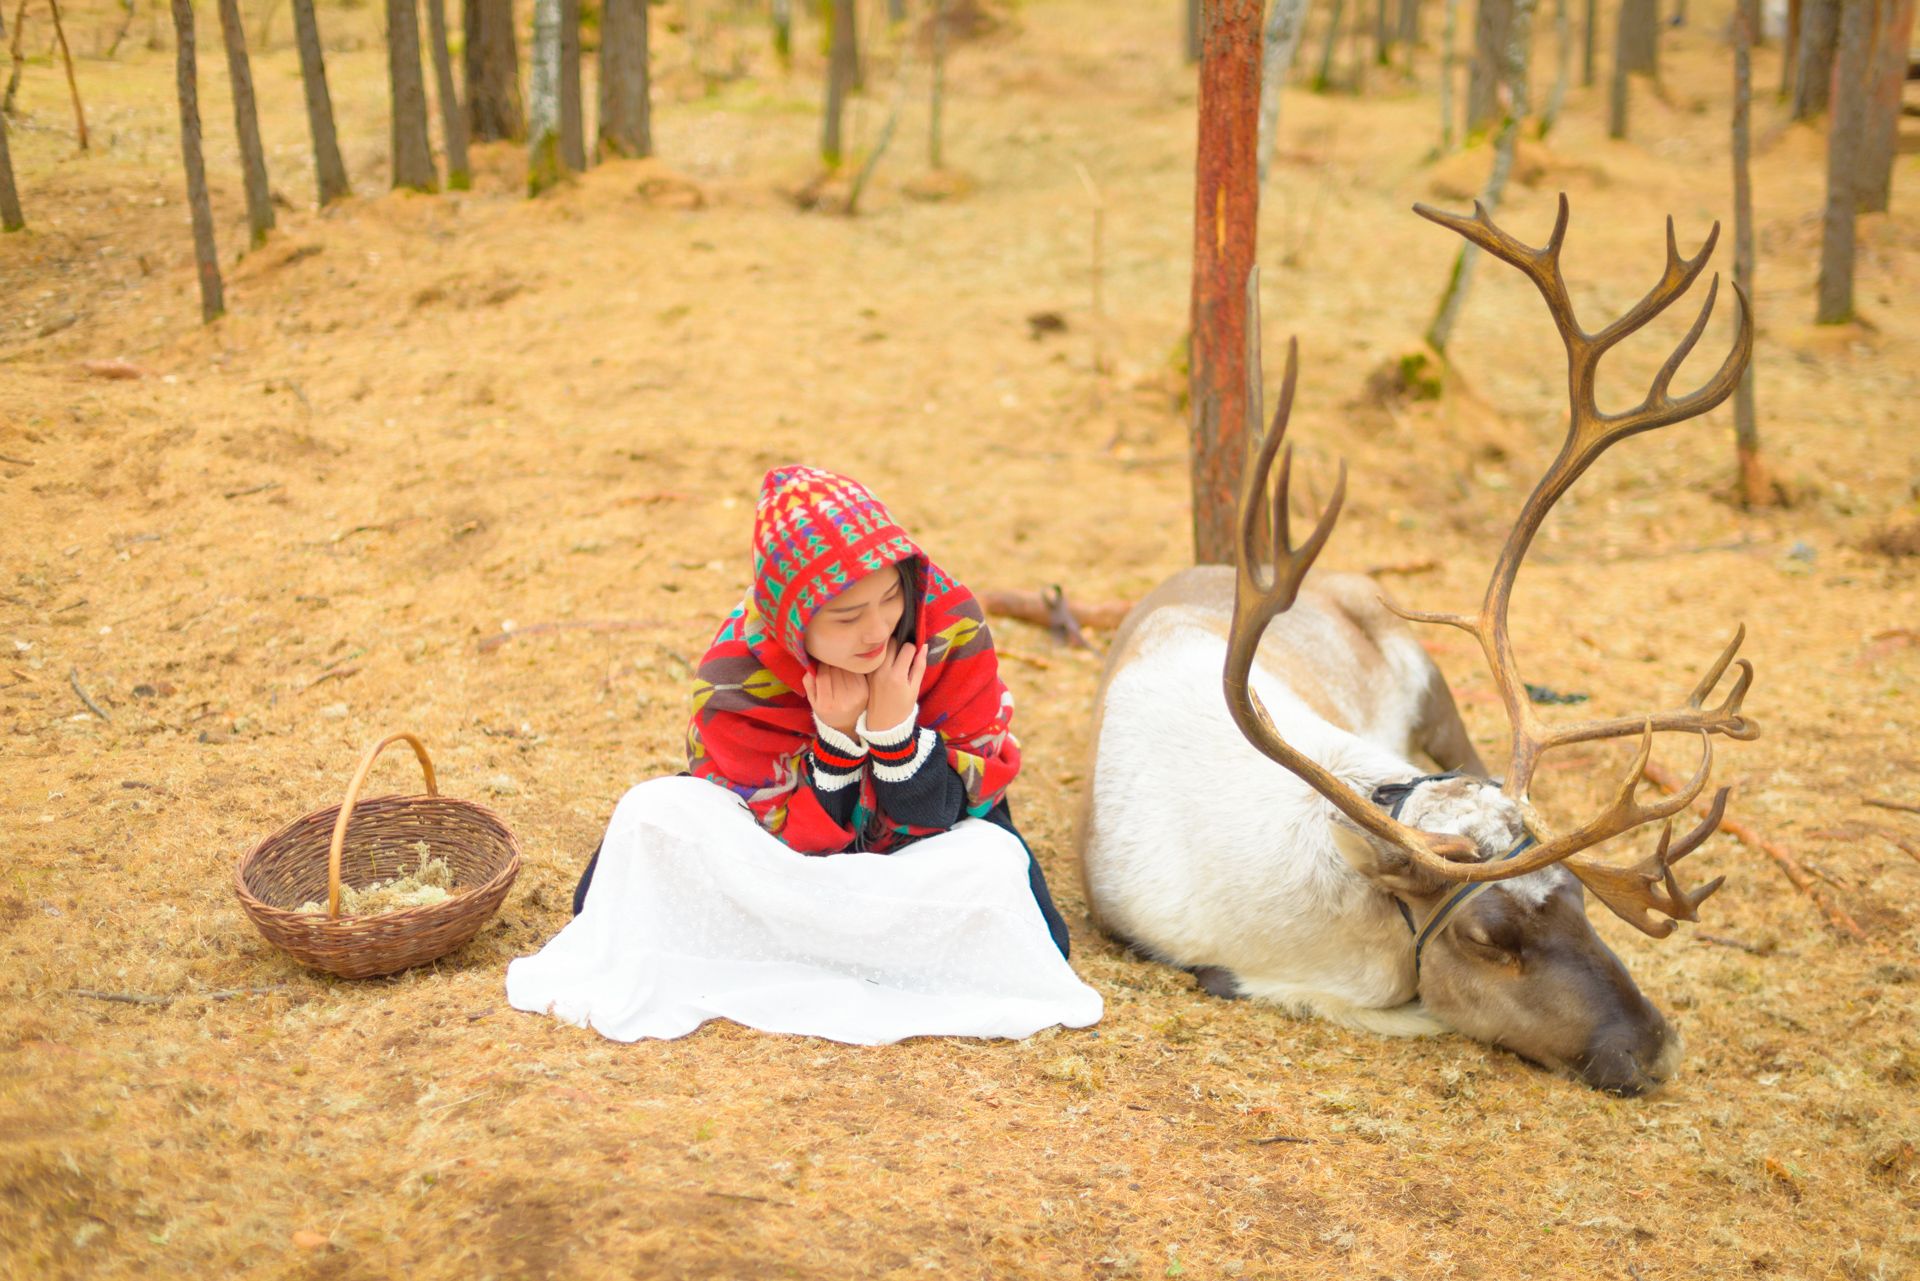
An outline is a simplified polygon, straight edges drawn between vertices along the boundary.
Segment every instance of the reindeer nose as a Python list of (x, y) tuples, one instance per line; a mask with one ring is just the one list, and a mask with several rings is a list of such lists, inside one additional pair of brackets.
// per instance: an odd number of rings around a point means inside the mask
[(1659, 1014), (1649, 1006), (1647, 1012), (1651, 1019), (1617, 1023), (1598, 1034), (1576, 1069), (1582, 1081), (1590, 1087), (1623, 1097), (1639, 1097), (1671, 1078), (1680, 1058), (1681, 1040)]

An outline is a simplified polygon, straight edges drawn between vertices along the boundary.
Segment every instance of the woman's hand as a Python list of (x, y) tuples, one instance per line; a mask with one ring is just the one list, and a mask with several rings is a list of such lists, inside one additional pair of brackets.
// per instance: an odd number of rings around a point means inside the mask
[(867, 721), (870, 732), (893, 729), (914, 712), (927, 663), (927, 646), (921, 645), (907, 647), (895, 645), (890, 646), (887, 658), (876, 671), (867, 677)]
[(858, 719), (869, 703), (869, 678), (821, 662), (803, 677), (804, 691), (815, 715), (821, 722), (851, 738), (855, 735)]

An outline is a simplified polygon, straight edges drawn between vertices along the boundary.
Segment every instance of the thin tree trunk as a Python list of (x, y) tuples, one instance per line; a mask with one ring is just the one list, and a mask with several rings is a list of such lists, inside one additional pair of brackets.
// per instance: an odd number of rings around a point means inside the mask
[(567, 172), (561, 144), (560, 71), (560, 0), (534, 0), (529, 103), (529, 196), (536, 196), (561, 182)]
[(1628, 19), (1623, 1), (1623, 8), (1616, 21), (1616, 36), (1613, 66), (1609, 92), (1608, 137), (1621, 141), (1627, 137), (1630, 96), (1628, 42)]
[(1659, 0), (1622, 0), (1619, 17), (1620, 35), (1620, 51), (1627, 71), (1658, 79)]
[(790, 72), (792, 68), (792, 0), (772, 0), (771, 13), (775, 52), (783, 71)]
[(822, 160), (830, 168), (837, 168), (843, 159), (842, 130), (845, 101), (854, 79), (854, 23), (853, 0), (831, 0), (831, 15), (829, 41), (829, 62), (823, 118), (821, 149)]
[(1478, 0), (1475, 23), (1474, 55), (1469, 68), (1465, 132), (1470, 139), (1501, 119), (1502, 113), (1497, 90), (1503, 79), (1503, 68), (1512, 20), (1512, 0)]
[[(0, 232), (11, 232), (23, 229), (25, 225), (24, 216), (19, 202), (10, 155), (4, 112), (0, 112)], [(5, 40), (6, 34), (4, 10), (0, 8), (0, 40)]]
[(943, 168), (943, 115), (945, 88), (946, 30), (946, 0), (932, 0), (931, 9), (932, 66), (931, 71), (929, 152), (930, 167), (937, 172)]
[(4, 97), (0, 99), (0, 113), (9, 114), (13, 113), (15, 98), (23, 67), (23, 50), (24, 20), (26, 9), (26, 0), (20, 0), (16, 9), (12, 36), (9, 47), (10, 61), (10, 70)]
[(306, 103), (315, 159), (319, 204), (323, 207), (350, 194), (350, 186), (338, 146), (322, 50), (313, 0), (292, 0), (292, 4)]
[(519, 81), (519, 65), (512, 0), (463, 0), (465, 82), (470, 139), (481, 141), (522, 139), (526, 131)]
[(599, 104), (598, 149), (601, 157), (640, 157), (652, 154), (650, 118), (649, 18), (647, 0), (606, 0), (602, 15)]
[(1315, 93), (1324, 93), (1330, 88), (1332, 67), (1344, 14), (1345, 0), (1333, 0), (1328, 16), (1328, 24), (1324, 37), (1317, 68), (1310, 86)]
[(467, 134), (467, 115), (461, 104), (452, 69), (444, 0), (426, 0), (430, 54), (434, 69), (447, 162), (449, 190), (467, 190), (472, 186)]
[(560, 118), (562, 153), (567, 166), (575, 172), (584, 172), (587, 167), (584, 128), (584, 108), (581, 75), (580, 0), (560, 0)]
[(1537, 137), (1544, 140), (1553, 128), (1563, 107), (1570, 81), (1573, 50), (1569, 0), (1556, 0), (1555, 19), (1557, 62), (1554, 82), (1538, 125)]
[(1214, 0), (1205, 7), (1199, 93), (1194, 252), (1190, 323), (1191, 480), (1196, 564), (1234, 562), (1234, 530), (1247, 444), (1255, 425), (1246, 422), (1247, 279), (1255, 261), (1258, 205), (1257, 115), (1261, 80), (1261, 5), (1259, 0)]
[(1841, 0), (1802, 0), (1800, 37), (1790, 118), (1797, 121), (1815, 116), (1827, 110), (1831, 93)]
[[(1733, 282), (1751, 308), (1754, 297), (1755, 253), (1750, 165), (1751, 48), (1758, 23), (1759, 0), (1737, 0), (1734, 21), (1734, 91), (1732, 121), (1732, 154), (1734, 201), (1734, 247)], [(1774, 490), (1762, 458), (1757, 428), (1753, 361), (1749, 361), (1733, 394), (1739, 491), (1743, 505), (1751, 507), (1771, 504)]]
[[(23, 229), (25, 224), (24, 216), (19, 202), (10, 155), (4, 112), (0, 112), (0, 232), (13, 232)], [(4, 11), (0, 9), (0, 40), (4, 40), (6, 35)]]
[(1817, 294), (1816, 324), (1844, 324), (1854, 318), (1853, 291), (1855, 244), (1857, 153), (1865, 126), (1867, 102), (1867, 71), (1870, 64), (1875, 0), (1842, 0), (1836, 65), (1835, 92), (1829, 130), (1828, 183)]
[(1390, 54), (1396, 33), (1390, 22), (1388, 4), (1390, 0), (1376, 0), (1376, 7), (1374, 37), (1374, 58), (1377, 65), (1384, 66), (1390, 65)]
[(1456, 48), (1458, 32), (1458, 12), (1460, 0), (1445, 0), (1443, 23), (1441, 73), (1439, 92), (1439, 103), (1442, 127), (1440, 149), (1443, 154), (1451, 151), (1454, 144), (1454, 91), (1457, 78), (1457, 65)]
[(1583, 24), (1582, 87), (1592, 87), (1596, 81), (1596, 71), (1598, 34), (1598, 0), (1586, 0)]
[(218, 0), (218, 9), (232, 90), (233, 108), (242, 164), (251, 246), (257, 248), (264, 244), (275, 223), (247, 51), (238, 0)]
[(183, 153), (202, 305), (203, 323), (209, 323), (224, 313), (223, 291), (214, 236), (214, 227), (203, 162), (200, 117), (198, 107), (194, 17), (191, 0), (170, 0), (176, 39), (176, 73)]
[(1871, 68), (1866, 127), (1861, 141), (1856, 186), (1856, 212), (1886, 212), (1890, 205), (1891, 182), (1915, 10), (1915, 0), (1881, 0), (1879, 24)]
[[(1528, 64), (1531, 50), (1531, 25), (1535, 0), (1514, 0), (1504, 57), (1506, 79), (1509, 87), (1508, 106), (1495, 139), (1494, 162), (1479, 203), (1490, 217), (1496, 214), (1511, 172), (1519, 128), (1530, 107)], [(1444, 357), (1454, 327), (1469, 291), (1473, 270), (1480, 251), (1472, 244), (1461, 245), (1434, 318), (1425, 336), (1428, 345)]]
[(1258, 180), (1264, 185), (1278, 142), (1278, 130), (1284, 88), (1300, 42), (1308, 0), (1274, 0), (1264, 29), (1258, 135)]
[(1408, 74), (1412, 74), (1413, 53), (1421, 41), (1420, 0), (1400, 0), (1398, 23), (1398, 41), (1407, 52), (1406, 56)]
[(907, 19), (907, 8), (905, 0), (888, 0), (888, 19), (890, 23), (896, 25), (904, 23)]
[(1202, 55), (1202, 39), (1201, 35), (1203, 8), (1203, 0), (1185, 0), (1185, 53), (1187, 62), (1191, 64), (1199, 62)]
[(1783, 46), (1779, 95), (1783, 99), (1789, 98), (1794, 91), (1803, 18), (1802, 0), (1788, 0)]
[(85, 152), (89, 151), (89, 136), (71, 55), (65, 35), (59, 7), (59, 0), (48, 0), (58, 46), (61, 52), (76, 118), (79, 151)]
[(429, 141), (418, 20), (414, 0), (386, 0), (390, 102), (390, 145), (393, 188), (432, 191), (437, 187), (437, 173)]

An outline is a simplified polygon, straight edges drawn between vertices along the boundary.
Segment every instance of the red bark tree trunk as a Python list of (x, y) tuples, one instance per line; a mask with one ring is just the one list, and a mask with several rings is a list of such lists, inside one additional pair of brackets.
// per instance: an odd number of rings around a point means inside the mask
[(1258, 0), (1208, 0), (1202, 7), (1200, 85), (1196, 166), (1196, 214), (1190, 323), (1191, 472), (1196, 563), (1234, 563), (1235, 518), (1250, 426), (1246, 421), (1247, 278), (1255, 260), (1258, 200), (1257, 141), (1260, 92), (1262, 3)]

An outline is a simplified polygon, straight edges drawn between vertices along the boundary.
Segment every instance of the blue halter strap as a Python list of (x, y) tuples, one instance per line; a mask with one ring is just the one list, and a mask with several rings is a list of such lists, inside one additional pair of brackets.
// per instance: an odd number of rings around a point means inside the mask
[[(1415, 979), (1417, 985), (1425, 946), (1442, 930), (1453, 914), (1492, 885), (1493, 881), (1478, 881), (1465, 884), (1435, 907), (1423, 924), (1416, 925), (1411, 910), (1395, 895), (1394, 902), (1414, 938), (1414, 957)], [(1390, 817), (1398, 821), (1402, 809), (1414, 790), (1423, 783), (1461, 777), (1461, 771), (1449, 771), (1444, 773), (1421, 776), (1403, 783), (1382, 785), (1373, 792), (1375, 803), (1388, 805)], [(1492, 861), (1497, 863), (1511, 860), (1538, 843), (1530, 832), (1513, 847)]]

